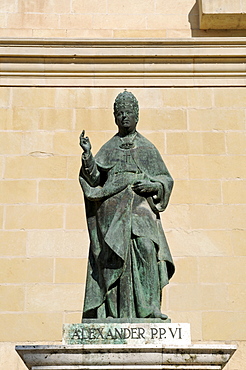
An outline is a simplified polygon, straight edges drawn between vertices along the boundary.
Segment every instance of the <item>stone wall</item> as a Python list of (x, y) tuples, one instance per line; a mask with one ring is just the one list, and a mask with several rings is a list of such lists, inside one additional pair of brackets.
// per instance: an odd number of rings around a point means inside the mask
[(127, 0), (91, 0), (89, 1), (81, 0), (1, 0), (0, 7), (0, 37), (32, 37), (105, 38), (126, 38), (139, 37), (164, 38), (212, 36), (245, 36), (245, 30), (199, 30), (199, 18), (198, 1), (194, 0), (155, 0), (151, 1), (147, 0), (139, 0), (135, 1)]
[[(0, 57), (0, 257), (0, 369), (26, 369), (13, 348), (16, 343), (55, 343), (61, 340), (63, 323), (75, 323), (81, 321), (89, 239), (87, 233), (82, 193), (78, 181), (81, 152), (78, 137), (83, 128), (90, 137), (94, 154), (116, 131), (112, 111), (113, 99), (126, 86), (138, 97), (140, 105), (139, 131), (157, 146), (175, 180), (175, 185), (169, 206), (161, 218), (177, 269), (170, 285), (164, 289), (162, 309), (176, 322), (191, 322), (192, 341), (216, 341), (238, 343), (239, 348), (225, 370), (243, 370), (246, 360), (245, 236), (246, 164), (246, 104), (244, 50), (246, 31), (242, 29), (200, 29), (198, 0), (128, 0), (124, 1), (114, 0), (0, 0), (0, 7)], [(159, 39), (151, 52), (143, 44), (135, 48), (126, 43), (115, 49), (111, 41), (98, 47), (96, 59), (80, 58), (85, 48), (93, 54), (93, 42), (79, 46), (79, 40), (130, 38), (135, 46), (138, 38), (144, 43), (148, 38)], [(47, 38), (77, 39), (75, 59), (71, 61), (73, 43), (44, 43)], [(5, 38), (14, 39), (15, 46), (11, 48)], [(161, 52), (162, 40), (168, 41)], [(167, 44), (172, 37), (175, 43)]]
[[(80, 322), (83, 299), (88, 247), (88, 238), (85, 221), (82, 195), (78, 181), (81, 152), (77, 141), (82, 128), (90, 136), (94, 152), (116, 132), (111, 106), (120, 88), (41, 88), (1, 87), (0, 92), (1, 111), (0, 162), (2, 179), (0, 183), (1, 252), (0, 267), (1, 282), (0, 321), (0, 341), (5, 342), (60, 341), (62, 324)], [(245, 337), (245, 218), (246, 138), (245, 134), (246, 104), (244, 88), (132, 88), (140, 103), (140, 120), (137, 129), (157, 146), (175, 180), (175, 185), (169, 206), (162, 216), (163, 225), (176, 263), (177, 271), (169, 286), (164, 289), (162, 310), (171, 317), (173, 322), (191, 322), (192, 341), (243, 341)], [(227, 369), (236, 370), (232, 360)]]

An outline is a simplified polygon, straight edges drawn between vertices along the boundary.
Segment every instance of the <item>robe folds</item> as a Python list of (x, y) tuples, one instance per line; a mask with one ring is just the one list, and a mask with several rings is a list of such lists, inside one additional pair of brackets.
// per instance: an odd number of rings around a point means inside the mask
[[(95, 157), (83, 155), (79, 178), (84, 194), (90, 244), (86, 288), (83, 314), (83, 318), (128, 317), (154, 317), (153, 312), (160, 310), (161, 290), (168, 283), (174, 272), (174, 265), (162, 227), (159, 213), (165, 210), (172, 190), (173, 181), (158, 151), (153, 144), (137, 132), (134, 137), (132, 147), (122, 149), (122, 138), (117, 134), (104, 144)], [(158, 193), (152, 196), (140, 196), (133, 191), (132, 185), (140, 180), (144, 180), (161, 184)]]

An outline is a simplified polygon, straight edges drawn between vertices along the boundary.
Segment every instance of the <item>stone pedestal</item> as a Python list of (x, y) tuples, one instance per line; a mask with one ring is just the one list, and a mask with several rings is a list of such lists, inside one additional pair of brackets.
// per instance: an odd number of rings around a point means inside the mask
[(17, 346), (16, 350), (30, 370), (155, 370), (221, 370), (236, 350), (236, 346), (224, 345), (195, 344), (191, 345), (190, 330), (190, 325), (186, 323), (178, 323), (162, 322), (158, 319), (146, 319), (144, 323), (142, 319), (132, 319), (127, 322), (123, 319), (108, 319), (104, 321), (92, 319), (84, 321), (80, 324), (65, 324), (63, 328), (63, 345), (31, 346)]
[(122, 345), (112, 345), (105, 344), (103, 345), (40, 345), (17, 346), (16, 350), (30, 370), (131, 370), (202, 370), (219, 370), (224, 367), (236, 349), (236, 345), (206, 344), (196, 344), (185, 346), (156, 345), (146, 345), (135, 346), (126, 344)]

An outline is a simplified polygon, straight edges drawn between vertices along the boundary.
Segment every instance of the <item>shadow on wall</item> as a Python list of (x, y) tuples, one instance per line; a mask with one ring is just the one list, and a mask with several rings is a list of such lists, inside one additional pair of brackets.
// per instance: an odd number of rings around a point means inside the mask
[(246, 30), (237, 30), (215, 29), (201, 30), (199, 24), (199, 1), (197, 0), (196, 1), (189, 13), (188, 18), (190, 24), (192, 37), (246, 37)]

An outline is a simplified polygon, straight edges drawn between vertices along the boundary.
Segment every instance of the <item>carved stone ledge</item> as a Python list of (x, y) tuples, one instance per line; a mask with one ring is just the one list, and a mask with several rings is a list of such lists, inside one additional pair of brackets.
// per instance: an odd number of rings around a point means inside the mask
[(170, 86), (246, 86), (246, 60), (245, 56), (246, 38), (224, 39), (220, 38), (208, 39), (198, 38), (200, 39), (119, 39), (113, 40), (109, 39), (101, 40), (35, 39), (0, 39), (0, 86), (64, 86), (93, 87)]
[(236, 350), (236, 345), (210, 344), (194, 345), (187, 346), (166, 346), (158, 345), (152, 346), (148, 345), (140, 346), (116, 345), (59, 345), (17, 346), (16, 350), (30, 370), (115, 370), (179, 370), (219, 370), (223, 368)]
[(246, 29), (246, 2), (238, 0), (199, 0), (200, 27), (202, 29)]

